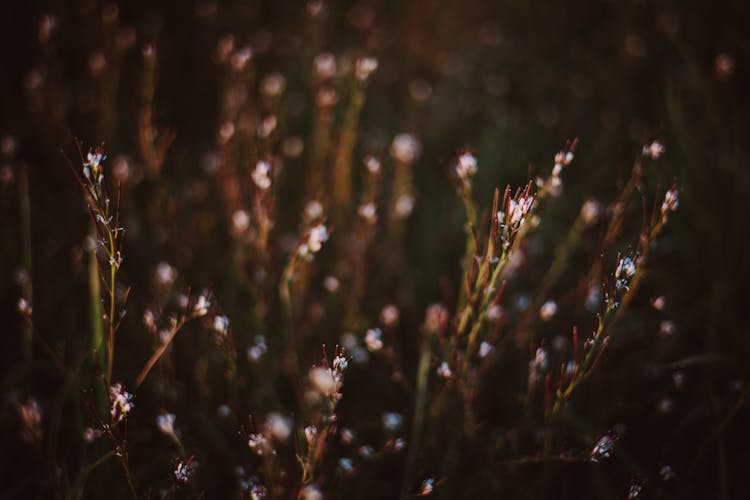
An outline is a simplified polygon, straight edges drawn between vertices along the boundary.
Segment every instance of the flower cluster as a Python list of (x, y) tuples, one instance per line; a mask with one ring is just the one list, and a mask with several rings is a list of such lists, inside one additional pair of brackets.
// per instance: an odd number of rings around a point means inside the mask
[(110, 412), (113, 424), (117, 424), (122, 420), (127, 417), (134, 407), (133, 399), (133, 395), (126, 391), (121, 383), (115, 383), (110, 388), (109, 394), (110, 400)]
[(313, 255), (321, 250), (323, 244), (328, 240), (329, 234), (328, 228), (323, 224), (318, 224), (309, 230), (307, 238), (299, 247), (298, 250), (299, 255), (307, 260), (312, 260)]

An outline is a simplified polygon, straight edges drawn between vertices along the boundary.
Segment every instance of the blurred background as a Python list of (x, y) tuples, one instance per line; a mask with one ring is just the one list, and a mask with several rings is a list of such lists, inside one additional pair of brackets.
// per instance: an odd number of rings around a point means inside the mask
[[(510, 358), (492, 368), (481, 390), (477, 410), (488, 423), (488, 453), (451, 447), (439, 425), (428, 433), (407, 491), (417, 495), (422, 478), (435, 477), (440, 498), (627, 498), (633, 484), (643, 487), (639, 498), (746, 498), (750, 449), (747, 418), (749, 270), (750, 154), (750, 7), (745, 1), (368, 1), (346, 2), (168, 0), (113, 2), (3, 2), (0, 19), (0, 329), (3, 333), (0, 428), (0, 498), (52, 498), (50, 483), (63, 482), (107, 449), (81, 440), (81, 431), (92, 423), (79, 395), (98, 380), (95, 372), (62, 378), (39, 343), (27, 357), (18, 299), (33, 292), (33, 330), (66, 365), (73, 366), (90, 345), (89, 220), (83, 195), (68, 164), (81, 171), (76, 137), (87, 147), (104, 143), (110, 180), (122, 183), (122, 222), (126, 228), (122, 284), (134, 287), (117, 344), (116, 378), (130, 385), (155, 345), (141, 324), (142, 313), (154, 303), (169, 304), (168, 294), (209, 289), (232, 326), (239, 383), (223, 383), (223, 359), (200, 323), (190, 324), (176, 338), (167, 371), (136, 393), (136, 410), (130, 419), (130, 458), (143, 496), (158, 498), (170, 485), (174, 451), (154, 429), (153, 418), (165, 408), (176, 413), (186, 448), (198, 458), (200, 483), (206, 498), (239, 498), (236, 467), (253, 468), (238, 428), (250, 414), (293, 410), (288, 388), (269, 375), (273, 369), (244, 355), (264, 334), (272, 348), (280, 325), (275, 287), (248, 288), (245, 282), (259, 279), (256, 267), (244, 263), (227, 178), (221, 177), (229, 158), (240, 169), (272, 156), (278, 173), (268, 267), (274, 280), (295, 241), (316, 170), (333, 164), (319, 131), (336, 139), (353, 130), (354, 197), (366, 183), (361, 160), (368, 153), (384, 159), (383, 197), (393, 190), (391, 141), (406, 132), (419, 144), (411, 173), (415, 205), (398, 239), (378, 230), (367, 244), (369, 272), (354, 325), (338, 315), (346, 302), (322, 283), (341, 269), (325, 252), (310, 272), (307, 298), (297, 313), (301, 367), (320, 361), (320, 345), (342, 343), (342, 334), (378, 324), (384, 305), (398, 305), (399, 324), (385, 332), (394, 358), (376, 357), (348, 371), (339, 419), (378, 451), (382, 447), (381, 412), (398, 412), (411, 419), (421, 323), (429, 303), (455, 301), (463, 249), (463, 213), (447, 170), (459, 151), (469, 148), (479, 160), (474, 192), (480, 209), (490, 206), (493, 190), (548, 170), (567, 139), (580, 138), (574, 163), (565, 170), (564, 194), (547, 207), (526, 269), (505, 298), (507, 310), (522, 297), (588, 197), (611, 203), (645, 144), (660, 140), (667, 152), (645, 170), (641, 199), (636, 195), (623, 235), (607, 258), (636, 244), (644, 206), (675, 181), (682, 189), (679, 209), (651, 254), (646, 279), (627, 319), (619, 325), (600, 370), (576, 397), (570, 432), (591, 438), (613, 430), (620, 436), (615, 457), (604, 463), (511, 462), (501, 443), (521, 419), (517, 386), (526, 382), (526, 357)], [(368, 462), (359, 453), (354, 475), (332, 474), (326, 488), (332, 498), (399, 498), (404, 482), (404, 454), (383, 454)], [(343, 75), (362, 54), (377, 58), (357, 121), (347, 130), (351, 92)], [(89, 477), (84, 498), (128, 498), (117, 463), (111, 462)], [(21, 435), (16, 403), (31, 396), (43, 407), (43, 444), (34, 450)], [(592, 325), (589, 313), (562, 298), (560, 320), (545, 327), (544, 336)], [(576, 289), (576, 275), (599, 257), (597, 246), (583, 243), (554, 293)], [(338, 444), (331, 454), (331, 471), (347, 450)], [(351, 227), (335, 221), (332, 243)], [(564, 446), (582, 449), (587, 440), (571, 438)], [(318, 183), (322, 193), (336, 188), (329, 178)], [(649, 305), (659, 295), (666, 300), (660, 311)], [(533, 450), (533, 432), (521, 449)], [(257, 131), (264, 141), (244, 139)], [(320, 95), (324, 83), (335, 95)], [(665, 464), (675, 475), (664, 480)]]

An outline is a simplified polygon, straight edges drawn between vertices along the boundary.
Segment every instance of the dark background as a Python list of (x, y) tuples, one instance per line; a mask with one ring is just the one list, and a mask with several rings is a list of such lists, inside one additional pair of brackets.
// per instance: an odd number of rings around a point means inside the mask
[[(47, 2), (3, 2), (0, 11), (0, 134), (17, 137), (18, 152), (1, 160), (9, 168), (0, 182), (0, 330), (2, 337), (0, 498), (44, 498), (41, 478), (50, 473), (20, 441), (12, 400), (19, 394), (36, 396), (45, 408), (56, 408), (64, 391), (81, 391), (59, 379), (40, 354), (34, 366), (21, 365), (21, 318), (15, 308), (20, 291), (12, 276), (22, 263), (18, 176), (23, 165), (28, 171), (31, 206), (35, 331), (71, 360), (89, 323), (86, 263), (80, 256), (88, 222), (83, 198), (66, 162), (78, 163), (74, 136), (89, 144), (105, 143), (109, 157), (129, 156), (137, 173), (139, 159), (134, 137), (142, 43), (155, 43), (159, 59), (154, 121), (178, 132), (162, 173), (174, 198), (177, 216), (167, 222), (169, 238), (160, 238), (142, 208), (151, 194), (149, 185), (135, 185), (124, 197), (132, 229), (127, 236), (124, 280), (135, 287), (137, 311), (149, 298), (150, 268), (163, 259), (176, 264), (183, 284), (213, 288), (230, 318), (243, 318), (242, 302), (234, 292), (228, 237), (219, 198), (200, 162), (217, 144), (219, 75), (211, 57), (218, 38), (228, 33), (258, 48), (252, 62), (257, 77), (276, 70), (287, 77), (286, 102), (302, 102), (284, 124), (286, 132), (307, 139), (311, 133), (310, 67), (316, 52), (373, 53), (381, 63), (368, 89), (356, 153), (372, 148), (384, 151), (396, 132), (413, 131), (424, 146), (414, 172), (419, 199), (407, 236), (408, 292), (397, 281), (382, 281), (365, 308), (373, 318), (390, 297), (405, 296), (400, 333), (406, 377), (414, 380), (418, 329), (426, 304), (445, 299), (445, 282), (455, 282), (462, 241), (462, 215), (445, 172), (447, 163), (461, 147), (471, 147), (478, 157), (477, 198), (485, 208), (495, 186), (523, 183), (530, 169), (545, 170), (566, 139), (581, 138), (575, 162), (565, 173), (565, 193), (541, 228), (540, 244), (548, 249), (563, 233), (587, 195), (611, 201), (643, 145), (660, 138), (668, 151), (646, 174), (645, 192), (650, 195), (676, 181), (682, 188), (681, 203), (649, 264), (648, 279), (631, 319), (620, 325), (600, 375), (576, 399), (578, 426), (591, 436), (624, 424), (616, 459), (606, 463), (554, 463), (515, 465), (488, 463), (468, 453), (437, 490), (444, 497), (625, 498), (631, 480), (644, 484), (643, 498), (746, 498), (750, 445), (747, 427), (748, 331), (748, 227), (750, 184), (749, 143), (750, 21), (747, 2), (653, 1), (520, 2), (385, 1), (329, 3), (325, 19), (312, 23), (301, 1), (223, 2), (216, 4), (186, 1), (121, 1), (116, 29), (108, 34), (100, 18), (107, 5), (93, 1)], [(208, 498), (227, 498), (233, 491), (233, 468), (244, 452), (233, 430), (200, 424), (225, 395), (221, 390), (196, 396), (186, 375), (177, 387), (187, 441), (201, 456), (201, 482)], [(388, 378), (387, 367), (351, 371), (341, 412), (350, 422), (387, 410), (412, 411), (406, 395), (368, 379)], [(386, 457), (330, 490), (340, 498), (396, 498), (401, 487), (402, 459)], [(120, 53), (113, 120), (102, 119), (102, 93), (114, 66), (110, 58), (103, 77), (92, 77), (87, 61), (124, 27), (135, 29), (135, 44)], [(44, 448), (73, 469), (94, 457), (76, 439), (87, 416), (79, 403), (62, 398), (63, 423), (57, 443)], [(169, 448), (147, 431), (133, 436), (132, 460), (142, 483), (158, 484), (169, 469)], [(279, 213), (278, 234), (296, 231), (306, 154), (287, 162)], [(133, 380), (149, 348), (133, 320), (118, 362), (123, 380)], [(483, 403), (500, 428), (512, 419), (513, 395), (499, 382), (489, 386)], [(115, 464), (91, 479), (87, 498), (126, 495)], [(160, 404), (142, 395), (130, 427), (148, 427)], [(48, 12), (57, 16), (53, 51), (38, 42), (39, 20)], [(441, 447), (437, 434), (419, 473), (440, 475)], [(492, 374), (500, 381), (525, 376), (525, 359)], [(417, 79), (431, 86), (431, 99), (422, 103), (410, 96), (409, 85)], [(247, 411), (267, 411), (274, 404), (255, 394), (246, 401)], [(649, 310), (648, 297), (661, 293), (668, 299), (665, 312)], [(193, 354), (188, 343), (175, 345), (188, 373)], [(665, 484), (657, 474), (663, 464), (672, 465), (677, 478)], [(659, 337), (659, 323), (666, 318), (676, 323), (675, 334)], [(30, 83), (34, 70), (42, 72), (44, 82), (36, 95)], [(686, 382), (678, 391), (671, 381), (674, 370), (682, 370)], [(661, 414), (656, 405), (666, 397), (674, 402), (670, 412)], [(334, 344), (339, 333), (330, 331), (326, 341)], [(636, 211), (630, 223), (637, 230), (640, 215)], [(264, 374), (250, 371), (247, 377), (261, 380)], [(358, 19), (374, 16), (365, 28)]]

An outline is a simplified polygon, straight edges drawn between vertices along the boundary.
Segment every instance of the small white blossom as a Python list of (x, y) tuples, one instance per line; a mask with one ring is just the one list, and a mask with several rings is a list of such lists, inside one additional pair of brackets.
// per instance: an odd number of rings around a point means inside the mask
[(322, 244), (327, 241), (329, 235), (328, 230), (324, 224), (318, 224), (309, 230), (307, 240), (299, 246), (298, 251), (299, 255), (307, 259), (311, 259), (313, 254), (318, 252), (322, 248)]
[(279, 73), (271, 73), (263, 78), (260, 84), (261, 93), (268, 98), (275, 98), (281, 95), (286, 87), (286, 80), (284, 76)]
[(366, 222), (370, 224), (374, 224), (377, 220), (377, 209), (375, 203), (371, 202), (360, 205), (358, 209), (358, 215), (363, 218)]
[(416, 200), (413, 195), (408, 193), (400, 195), (396, 201), (395, 207), (395, 211), (396, 215), (400, 218), (404, 218), (409, 216), (412, 212), (414, 208)]
[(592, 198), (588, 198), (583, 204), (581, 210), (581, 216), (585, 224), (589, 226), (595, 223), (598, 219), (600, 215), (601, 211), (601, 203), (597, 200)]
[(200, 317), (204, 316), (208, 313), (208, 309), (211, 305), (210, 301), (205, 294), (201, 294), (193, 307), (193, 316)]
[(97, 440), (102, 434), (102, 430), (89, 427), (83, 430), (83, 438), (85, 442), (90, 444)]
[(537, 348), (534, 359), (529, 362), (529, 376), (530, 380), (534, 381), (538, 381), (542, 378), (543, 374), (548, 368), (548, 354), (545, 349), (540, 347), (541, 348)]
[(317, 437), (318, 428), (314, 425), (306, 426), (304, 430), (305, 438), (309, 446), (313, 446)]
[(323, 281), (323, 285), (324, 289), (330, 293), (334, 293), (339, 290), (340, 284), (339, 280), (334, 276), (329, 275), (325, 277)]
[(456, 173), (459, 178), (463, 180), (467, 180), (471, 178), (477, 171), (477, 159), (471, 154), (467, 152), (462, 154), (458, 159), (456, 167)]
[(267, 415), (264, 426), (266, 433), (278, 441), (284, 442), (288, 440), (293, 431), (293, 423), (289, 417), (277, 412), (272, 412)]
[(324, 210), (322, 205), (319, 201), (315, 200), (310, 200), (306, 205), (304, 210), (304, 214), (305, 220), (309, 222), (313, 222), (319, 219), (323, 216)]
[(131, 412), (134, 406), (132, 394), (125, 391), (123, 385), (119, 383), (115, 383), (110, 388), (109, 394), (111, 403), (110, 412), (113, 424), (120, 422), (124, 418)]
[(643, 155), (652, 159), (655, 160), (662, 156), (666, 149), (663, 144), (657, 141), (653, 141), (652, 143), (644, 146), (642, 151)]
[(666, 482), (669, 481), (675, 477), (675, 474), (671, 466), (667, 465), (665, 465), (660, 468), (659, 473), (660, 476), (662, 480)]
[(376, 352), (382, 349), (383, 345), (382, 338), (382, 331), (378, 328), (374, 328), (368, 330), (365, 335), (365, 344), (367, 348), (370, 352)]
[(557, 312), (558, 308), (557, 304), (553, 301), (550, 300), (545, 302), (541, 307), (539, 313), (540, 319), (543, 321), (548, 321), (554, 317)]
[(394, 326), (398, 323), (399, 319), (399, 311), (397, 307), (392, 304), (388, 304), (381, 309), (380, 316), (380, 320), (386, 327), (390, 327)]
[(158, 429), (163, 433), (169, 435), (173, 435), (175, 432), (174, 425), (175, 419), (175, 415), (170, 413), (165, 413), (157, 416), (156, 420)]
[(259, 161), (256, 165), (251, 175), (252, 179), (255, 184), (260, 190), (264, 191), (269, 189), (271, 185), (271, 179), (269, 178), (269, 174), (271, 170), (271, 164), (266, 161)]
[(316, 55), (313, 61), (314, 72), (317, 77), (322, 80), (329, 79), (336, 75), (337, 68), (336, 59), (334, 55), (326, 52)]
[(218, 333), (223, 336), (227, 334), (229, 326), (229, 320), (226, 316), (220, 315), (214, 317), (213, 326), (214, 331)]
[(438, 376), (439, 377), (443, 379), (449, 379), (453, 377), (453, 374), (447, 362), (443, 361), (438, 367), (436, 371)]
[(231, 221), (232, 225), (233, 232), (236, 236), (243, 233), (249, 228), (250, 222), (250, 217), (247, 211), (240, 209), (235, 211), (232, 215)]
[(427, 478), (422, 481), (420, 487), (419, 496), (425, 496), (429, 495), (434, 492), (435, 480), (432, 478)]
[(17, 309), (22, 315), (27, 316), (31, 316), (33, 309), (31, 303), (28, 299), (22, 297), (18, 299), (17, 305)]
[(396, 432), (402, 428), (403, 422), (403, 417), (401, 414), (394, 412), (387, 412), (382, 415), (382, 421), (384, 429), (388, 432), (392, 433)]
[(664, 200), (661, 206), (661, 213), (663, 217), (670, 213), (675, 211), (679, 206), (679, 193), (676, 188), (672, 188), (666, 192)]
[(188, 482), (191, 478), (197, 467), (197, 462), (194, 462), (192, 458), (186, 461), (179, 461), (175, 469), (174, 474), (177, 481), (184, 484)]
[(253, 433), (248, 436), (248, 445), (251, 451), (257, 455), (260, 456), (271, 454), (275, 453), (274, 452), (273, 448), (267, 438), (261, 433)]
[(323, 495), (317, 487), (313, 485), (305, 485), (301, 490), (299, 494), (300, 500), (323, 500)]
[(480, 358), (484, 358), (494, 351), (494, 348), (489, 342), (483, 341), (480, 345), (478, 353)]
[(160, 261), (157, 265), (154, 272), (154, 278), (157, 285), (162, 286), (169, 286), (173, 284), (177, 278), (178, 273), (176, 269), (168, 263), (164, 261)]
[(411, 163), (418, 157), (421, 151), (421, 143), (413, 134), (402, 133), (395, 136), (390, 149), (392, 156), (397, 160), (404, 163)]
[(615, 439), (609, 435), (607, 433), (599, 439), (590, 452), (590, 461), (597, 462), (603, 459), (610, 458), (615, 448)]
[(378, 67), (378, 60), (373, 57), (362, 57), (357, 59), (356, 63), (355, 72), (356, 77), (361, 81), (366, 81), (370, 76)]

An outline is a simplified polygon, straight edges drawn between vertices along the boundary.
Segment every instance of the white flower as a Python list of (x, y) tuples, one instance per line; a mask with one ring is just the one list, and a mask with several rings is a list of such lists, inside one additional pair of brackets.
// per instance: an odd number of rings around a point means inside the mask
[(318, 224), (309, 230), (307, 240), (299, 247), (298, 251), (300, 255), (306, 258), (311, 258), (313, 254), (318, 252), (322, 248), (322, 244), (327, 241), (329, 234), (328, 230), (324, 224)]
[(421, 149), (421, 142), (413, 135), (405, 133), (402, 133), (395, 136), (390, 149), (392, 156), (400, 162), (409, 163), (413, 161), (419, 156)]
[(378, 60), (373, 57), (362, 57), (357, 59), (356, 63), (355, 74), (357, 78), (361, 81), (366, 81), (373, 72), (377, 69), (378, 65)]
[(394, 326), (398, 323), (399, 319), (399, 311), (397, 307), (392, 304), (388, 304), (381, 309), (380, 316), (380, 320), (386, 327), (390, 327)]
[(554, 317), (557, 312), (558, 307), (555, 302), (550, 300), (544, 303), (541, 307), (539, 313), (540, 319), (543, 321), (549, 321), (553, 317)]
[(383, 348), (382, 335), (382, 331), (378, 328), (376, 328), (367, 330), (365, 337), (365, 344), (368, 350), (372, 352), (378, 351)]
[(288, 440), (293, 430), (293, 425), (290, 418), (277, 412), (272, 412), (267, 415), (265, 422), (265, 427), (266, 433), (270, 435), (275, 439), (282, 442)]
[(165, 414), (158, 415), (156, 420), (158, 429), (163, 433), (169, 435), (173, 435), (175, 431), (174, 430), (175, 415), (170, 413), (163, 413)]
[(401, 414), (394, 412), (387, 412), (382, 415), (382, 421), (384, 429), (388, 432), (392, 433), (396, 432), (401, 429), (403, 422), (403, 417)]
[(232, 229), (235, 234), (240, 234), (244, 232), (249, 228), (250, 222), (250, 218), (248, 212), (244, 210), (240, 209), (235, 211), (232, 215)]
[(167, 262), (162, 261), (157, 264), (154, 274), (157, 285), (162, 286), (168, 286), (174, 283), (177, 277), (177, 270)]
[(366, 222), (370, 224), (374, 224), (377, 220), (377, 212), (376, 205), (372, 202), (360, 205), (358, 209), (358, 215), (363, 218)]
[(478, 353), (480, 358), (484, 358), (488, 355), (494, 351), (494, 348), (489, 342), (483, 341), (480, 345)]
[(616, 281), (614, 286), (618, 290), (627, 290), (630, 281), (636, 272), (636, 266), (633, 257), (628, 256), (620, 259), (614, 275)]
[(407, 217), (412, 213), (415, 203), (415, 197), (411, 194), (406, 193), (399, 196), (396, 202), (395, 209), (396, 215), (401, 218)]
[(271, 170), (271, 163), (264, 161), (259, 161), (256, 165), (251, 175), (253, 181), (260, 190), (264, 191), (270, 188), (271, 184), (271, 180), (269, 177), (269, 173)]
[(212, 305), (206, 296), (207, 295), (201, 294), (193, 307), (193, 316), (200, 317), (205, 316), (208, 312), (208, 308)]
[(313, 61), (314, 71), (317, 77), (318, 78), (323, 80), (332, 78), (336, 73), (336, 60), (334, 55), (330, 53), (321, 53), (316, 55)]
[(661, 207), (661, 211), (662, 215), (665, 215), (676, 210), (679, 206), (679, 193), (676, 188), (672, 188), (666, 192), (664, 200)]
[(286, 79), (279, 73), (271, 73), (263, 78), (260, 85), (261, 93), (268, 98), (274, 98), (280, 96), (286, 87)]
[(305, 485), (301, 490), (299, 496), (301, 500), (323, 500), (323, 495), (317, 487), (313, 485)]
[(192, 458), (187, 461), (180, 461), (177, 466), (174, 472), (175, 477), (179, 483), (187, 483), (190, 479), (194, 471), (197, 467), (197, 463), (193, 462)]
[(590, 453), (590, 460), (596, 462), (602, 459), (610, 458), (614, 450), (615, 446), (615, 439), (607, 435), (603, 435), (597, 442), (593, 448)]
[(436, 371), (439, 377), (444, 379), (448, 379), (452, 378), (453, 374), (447, 362), (443, 361), (438, 367)]
[(229, 323), (229, 319), (225, 316), (217, 316), (214, 318), (213, 327), (214, 331), (222, 335), (226, 335), (228, 331)]
[(259, 433), (253, 433), (248, 436), (248, 445), (252, 452), (259, 456), (273, 453), (274, 451), (269, 441), (263, 434)]
[(306, 205), (304, 211), (304, 215), (306, 220), (310, 222), (314, 221), (318, 219), (323, 216), (323, 206), (319, 201), (315, 200), (310, 200)]
[(642, 151), (643, 155), (650, 158), (654, 160), (658, 159), (664, 153), (666, 149), (665, 149), (664, 145), (657, 141), (653, 141), (652, 143), (644, 146)]
[(581, 216), (583, 220), (586, 225), (592, 225), (597, 221), (599, 216), (601, 212), (601, 203), (597, 200), (592, 198), (588, 198), (583, 204), (581, 210)]
[(132, 394), (125, 391), (123, 385), (119, 383), (115, 383), (110, 388), (110, 403), (111, 401), (110, 413), (114, 424), (118, 423), (130, 413), (134, 407), (133, 398)]
[(467, 180), (473, 176), (477, 171), (477, 159), (470, 153), (466, 152), (461, 155), (458, 159), (456, 167), (456, 173), (459, 178), (463, 180)]

